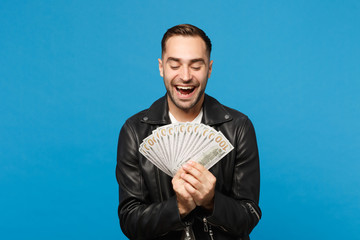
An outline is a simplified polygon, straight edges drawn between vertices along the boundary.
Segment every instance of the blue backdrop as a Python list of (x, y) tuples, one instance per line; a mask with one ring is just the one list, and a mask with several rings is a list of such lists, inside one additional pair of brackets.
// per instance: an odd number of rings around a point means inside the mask
[(168, 28), (180, 23), (191, 23), (204, 29), (213, 41), (213, 73), (206, 92), (217, 98), (224, 104), (246, 113), (252, 120), (256, 128), (261, 160), (261, 192), (260, 205), (263, 211), (263, 218), (252, 234), (252, 239), (359, 239), (360, 213), (360, 180), (359, 176), (360, 132), (359, 120), (360, 116), (360, 2), (356, 0), (271, 1), (123, 1), (32, 1), (0, 0), (0, 239), (125, 239), (120, 230), (117, 217), (118, 191), (115, 174), (117, 139), (120, 128), (128, 117), (147, 107), (166, 92), (158, 72), (157, 59), (160, 55), (160, 39)]

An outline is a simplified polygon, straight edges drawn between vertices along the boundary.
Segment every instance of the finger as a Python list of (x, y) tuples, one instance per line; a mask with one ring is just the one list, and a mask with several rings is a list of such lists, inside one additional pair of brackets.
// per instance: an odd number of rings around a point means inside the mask
[(184, 186), (185, 182), (177, 184), (176, 183), (173, 187), (174, 191), (176, 194), (178, 201), (183, 202), (193, 201), (191, 194), (186, 190)]
[(204, 168), (199, 169), (203, 171), (202, 172), (197, 169), (190, 164), (187, 164), (183, 166), (183, 167), (186, 172), (186, 174), (181, 174), (181, 178), (193, 185), (193, 187), (202, 192), (206, 189), (210, 189), (215, 184), (216, 178), (212, 175), (213, 174)]
[(196, 189), (191, 185), (189, 183), (185, 183), (184, 186), (185, 190), (190, 194), (194, 202), (199, 206), (203, 205), (204, 199), (205, 201), (206, 196)]
[(182, 188), (183, 190), (183, 183), (185, 182), (181, 177), (181, 173), (182, 175), (183, 171), (178, 171), (175, 175), (172, 180), (173, 190), (174, 188), (175, 192), (177, 192), (181, 191)]
[(180, 176), (181, 174), (182, 172), (183, 174), (184, 170), (181, 166), (177, 172), (176, 172), (175, 176)]
[(194, 177), (193, 175), (185, 173), (182, 173), (181, 175), (181, 179), (182, 179), (186, 182), (190, 184), (196, 189), (200, 190), (202, 187), (201, 181), (200, 183), (199, 180)]
[(188, 163), (189, 165), (198, 170), (201, 174), (205, 176), (210, 183), (212, 183), (217, 180), (216, 179), (214, 175), (202, 165), (200, 163), (190, 160)]
[(180, 179), (181, 177), (181, 175), (184, 171), (181, 167), (176, 173), (173, 178), (173, 180)]
[(186, 182), (184, 184), (184, 188), (189, 195), (190, 193), (190, 196), (194, 199), (196, 199), (200, 193), (198, 193), (200, 192), (196, 189), (190, 184)]
[(183, 165), (183, 169), (187, 172), (186, 173), (190, 174), (197, 179), (200, 180), (201, 176), (202, 173), (197, 169), (193, 167), (194, 166), (190, 163), (185, 163), (187, 164)]
[(191, 160), (190, 159), (187, 163), (195, 168), (201, 172), (204, 171), (208, 170), (203, 166), (203, 165), (197, 162)]

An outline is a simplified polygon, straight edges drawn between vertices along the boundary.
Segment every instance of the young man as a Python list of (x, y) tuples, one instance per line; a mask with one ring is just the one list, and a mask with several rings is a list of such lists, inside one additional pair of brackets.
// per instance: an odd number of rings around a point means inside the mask
[[(121, 130), (119, 138), (116, 174), (119, 185), (119, 198), (120, 202), (118, 211), (121, 227), (124, 234), (131, 239), (249, 239), (249, 235), (260, 219), (261, 212), (258, 206), (260, 177), (258, 151), (254, 129), (249, 119), (244, 114), (220, 104), (217, 100), (205, 94), (207, 81), (211, 74), (213, 61), (210, 60), (211, 46), (211, 41), (201, 29), (188, 24), (182, 24), (169, 29), (164, 35), (162, 41), (162, 58), (158, 60), (160, 73), (163, 78), (167, 92), (165, 96), (153, 103), (150, 108), (139, 113), (128, 119)], [(175, 122), (193, 122), (202, 123), (210, 126), (224, 134), (235, 148), (216, 164), (208, 170), (198, 163), (190, 161), (181, 167), (172, 179), (147, 160), (138, 150), (143, 139), (150, 135), (155, 128)]]

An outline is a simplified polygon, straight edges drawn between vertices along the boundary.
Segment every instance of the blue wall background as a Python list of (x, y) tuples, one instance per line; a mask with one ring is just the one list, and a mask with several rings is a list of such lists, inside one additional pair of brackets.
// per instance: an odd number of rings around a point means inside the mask
[(131, 115), (147, 107), (165, 92), (157, 67), (157, 59), (160, 55), (160, 41), (163, 34), (169, 27), (181, 23), (191, 23), (204, 29), (212, 39), (214, 67), (207, 91), (223, 103), (249, 115), (256, 128), (261, 159), (261, 205), (264, 217), (252, 234), (252, 239), (359, 239), (360, 213), (360, 180), (359, 176), (360, 132), (359, 124), (360, 110), (360, 2), (355, 0), (273, 1), (135, 1), (32, 1), (0, 0), (0, 239), (125, 239), (120, 230), (117, 217), (117, 187), (115, 172), (117, 137), (122, 124)]

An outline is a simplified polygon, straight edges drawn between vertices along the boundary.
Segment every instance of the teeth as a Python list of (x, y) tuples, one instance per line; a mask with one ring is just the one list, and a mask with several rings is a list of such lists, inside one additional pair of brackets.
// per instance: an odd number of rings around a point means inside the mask
[(193, 89), (195, 87), (185, 86), (177, 86), (178, 89), (187, 90)]

